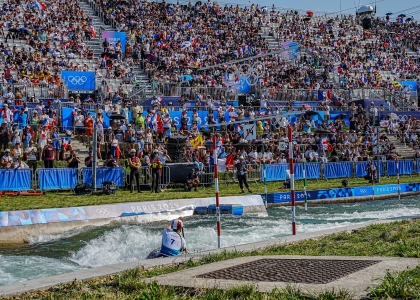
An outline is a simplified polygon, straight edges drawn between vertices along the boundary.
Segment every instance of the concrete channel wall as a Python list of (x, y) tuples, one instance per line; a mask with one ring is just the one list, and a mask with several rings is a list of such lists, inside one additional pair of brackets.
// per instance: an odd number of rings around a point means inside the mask
[[(0, 212), (0, 244), (20, 244), (25, 243), (32, 237), (57, 234), (90, 226), (102, 226), (110, 224), (127, 223), (143, 223), (155, 221), (172, 219), (181, 216), (189, 216), (195, 214), (214, 214), (215, 198), (198, 198), (196, 199), (182, 199), (146, 202), (112, 204), (106, 205), (72, 207), (29, 210)], [(221, 197), (220, 200), (222, 214), (265, 216), (268, 216), (262, 198), (259, 194), (243, 196)]]

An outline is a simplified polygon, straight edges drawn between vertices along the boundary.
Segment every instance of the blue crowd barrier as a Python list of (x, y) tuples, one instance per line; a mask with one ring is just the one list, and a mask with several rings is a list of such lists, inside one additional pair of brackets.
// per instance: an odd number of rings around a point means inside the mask
[(420, 173), (420, 159), (419, 159), (415, 162), (418, 162), (416, 163), (417, 167), (417, 173)]
[[(286, 170), (290, 167), (286, 164), (270, 164), (266, 165), (266, 180), (268, 181), (272, 181), (285, 180), (286, 178)], [(262, 173), (262, 180), (264, 180), (263, 175)]]
[(352, 176), (353, 164), (352, 162), (334, 162), (332, 163), (327, 163), (325, 164), (324, 173), (325, 178), (329, 179), (336, 178), (350, 177)]
[(357, 177), (365, 177), (363, 176), (367, 175), (366, 167), (368, 163), (368, 161), (359, 161), (361, 162), (356, 162), (355, 165), (356, 170), (355, 175)]
[(375, 166), (377, 171), (379, 170), (379, 175), (382, 176), (383, 176), (383, 164), (381, 160), (379, 163), (379, 169), (378, 167), (378, 162), (376, 159), (374, 162), (374, 166)]
[(10, 169), (0, 169), (0, 191), (26, 191), (31, 189), (31, 183), (32, 173), (31, 169), (20, 169), (16, 170)]
[[(101, 187), (103, 182), (110, 181), (114, 182), (117, 186), (121, 186), (120, 187), (124, 185), (123, 174), (123, 168), (119, 167), (99, 167), (98, 169), (97, 167), (96, 181), (96, 185), (97, 187)], [(83, 183), (88, 183), (88, 184), (92, 185), (92, 168), (83, 168)]]
[(74, 168), (42, 168), (38, 169), (39, 175), (39, 186), (41, 190), (48, 190), (69, 189), (73, 189), (77, 185), (78, 181), (78, 169)]
[[(399, 174), (402, 175), (411, 175), (413, 172), (414, 167), (413, 165), (413, 161), (411, 160), (400, 160), (399, 163)], [(397, 175), (396, 161), (394, 160), (390, 160), (388, 161), (387, 162), (387, 174), (388, 176)], [(418, 170), (418, 165), (417, 168)]]
[[(318, 163), (307, 163), (306, 166), (306, 179), (320, 179), (321, 177), (321, 171), (320, 164)], [(295, 179), (298, 180), (303, 179), (303, 165), (302, 163), (298, 163), (294, 165), (295, 177)]]

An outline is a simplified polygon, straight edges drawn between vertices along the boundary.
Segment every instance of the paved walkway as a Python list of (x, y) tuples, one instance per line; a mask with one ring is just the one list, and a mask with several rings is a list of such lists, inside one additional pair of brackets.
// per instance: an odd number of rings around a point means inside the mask
[[(87, 280), (95, 277), (99, 277), (120, 272), (137, 267), (141, 267), (147, 269), (152, 267), (170, 265), (174, 263), (186, 262), (190, 259), (198, 259), (206, 255), (211, 254), (219, 253), (223, 251), (248, 251), (269, 246), (301, 241), (307, 239), (318, 238), (327, 235), (340, 232), (355, 230), (373, 224), (389, 223), (395, 221), (395, 219), (390, 220), (374, 221), (361, 224), (348, 226), (293, 236), (288, 236), (271, 240), (225, 248), (199, 252), (198, 253), (181, 255), (176, 257), (161, 258), (152, 260), (141, 260), (137, 262), (111, 265), (99, 267), (43, 278), (22, 282), (4, 286), (0, 286), (0, 295), (7, 295), (45, 288), (61, 283), (70, 282), (74, 280)], [(306, 284), (301, 286), (307, 288), (326, 288), (335, 284), (349, 288), (356, 293), (360, 293), (361, 290), (356, 287), (357, 283), (369, 284), (374, 282), (374, 279), (385, 275), (385, 269), (400, 270), (413, 267), (419, 263), (419, 259), (379, 258), (371, 258), (365, 257), (361, 258), (351, 257), (346, 258), (328, 257), (306, 257), (276, 256), (274, 257), (263, 257), (265, 259), (296, 259), (301, 260), (305, 259), (328, 260), (371, 260), (379, 262), (358, 271), (345, 276), (326, 284), (318, 284), (315, 286)], [(175, 284), (170, 277), (177, 278), (176, 285), (183, 284), (190, 287), (192, 283), (197, 283), (204, 286), (214, 286), (218, 279), (204, 278), (199, 278), (196, 276), (232, 266), (240, 265), (262, 259), (262, 257), (247, 257), (245, 258), (235, 259), (207, 265), (179, 272), (185, 274), (185, 280), (179, 281), (183, 276), (176, 276), (172, 275), (158, 277), (154, 278), (161, 284)], [(261, 290), (268, 290), (275, 286), (283, 287), (286, 283), (278, 282), (258, 282), (258, 286), (261, 286)], [(226, 287), (248, 281), (228, 280), (224, 280), (220, 279), (221, 287)], [(365, 280), (359, 280), (362, 272), (366, 274)]]

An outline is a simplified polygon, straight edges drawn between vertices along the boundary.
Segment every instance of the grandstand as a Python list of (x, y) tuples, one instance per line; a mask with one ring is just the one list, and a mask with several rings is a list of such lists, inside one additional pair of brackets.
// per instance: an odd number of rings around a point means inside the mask
[[(85, 120), (90, 112), (98, 125), (103, 158), (116, 143), (121, 149), (121, 158), (126, 157), (129, 150), (135, 148), (139, 157), (143, 157), (143, 151), (157, 149), (164, 153), (164, 135), (180, 135), (188, 138), (179, 161), (211, 165), (211, 157), (202, 152), (191, 155), (189, 146), (202, 146), (207, 138), (199, 131), (206, 130), (205, 121), (251, 120), (256, 117), (267, 117), (255, 139), (251, 141), (244, 138), (241, 126), (226, 126), (218, 128), (222, 136), (221, 143), (235, 158), (243, 155), (253, 160), (281, 163), (283, 150), (271, 147), (272, 157), (266, 160), (261, 152), (256, 157), (251, 150), (254, 144), (277, 142), (285, 138), (285, 128), (289, 123), (295, 127), (297, 141), (306, 147), (315, 146), (316, 154), (306, 158), (319, 162), (324, 154), (329, 161), (357, 161), (379, 156), (374, 147), (378, 141), (373, 129), (380, 126), (389, 136), (379, 154), (389, 160), (399, 158), (419, 158), (417, 131), (420, 127), (418, 110), (419, 46), (417, 39), (420, 30), (417, 22), (408, 18), (373, 17), (370, 29), (363, 28), (362, 17), (353, 15), (334, 16), (310, 12), (282, 11), (253, 4), (246, 7), (220, 5), (216, 2), (180, 4), (132, 1), (24, 1), (0, 0), (2, 30), (0, 38), (3, 95), (1, 101), (13, 108), (9, 114), (6, 107), (2, 107), (2, 119), (10, 129), (7, 138), (14, 148), (16, 143), (15, 130), (22, 136), (31, 138), (40, 145), (41, 131), (33, 130), (43, 123), (47, 128), (58, 125), (61, 139), (65, 131), (69, 135), (79, 126), (78, 131), (89, 132), (91, 126), (82, 122), (77, 126), (75, 117), (80, 109)], [(76, 90), (60, 71), (93, 72), (95, 88)], [(83, 159), (91, 145), (85, 141), (73, 138), (73, 147)], [(124, 37), (125, 48), (122, 39), (104, 45), (103, 35), (106, 31)], [(301, 117), (280, 118), (281, 111), (301, 110)], [(39, 99), (55, 101), (46, 105), (47, 112), (37, 103)], [(292, 45), (299, 45), (299, 51), (278, 52)], [(22, 105), (27, 117), (18, 114)], [(29, 134), (25, 128), (28, 124), (34, 125)], [(295, 154), (302, 159), (306, 156), (298, 150)], [(136, 120), (135, 115), (143, 114), (142, 120)], [(33, 118), (35, 109), (41, 119)], [(107, 136), (108, 127), (115, 136)], [(11, 128), (16, 121), (19, 129)], [(151, 132), (151, 137), (147, 136), (147, 127)], [(52, 132), (46, 131), (46, 136), (51, 137)], [(101, 110), (103, 117), (97, 117)]]

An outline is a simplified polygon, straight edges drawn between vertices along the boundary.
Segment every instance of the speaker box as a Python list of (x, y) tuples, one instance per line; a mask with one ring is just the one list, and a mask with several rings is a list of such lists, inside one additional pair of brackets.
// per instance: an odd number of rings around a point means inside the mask
[(371, 29), (372, 27), (372, 20), (370, 18), (366, 18), (362, 20), (362, 25), (363, 29)]
[(239, 105), (241, 105), (246, 106), (247, 104), (246, 95), (239, 95), (238, 98)]
[(187, 137), (183, 136), (172, 136), (168, 138), (167, 143), (167, 148), (169, 157), (171, 158), (173, 162), (180, 162), (182, 159), (183, 150), (186, 145), (186, 141)]

